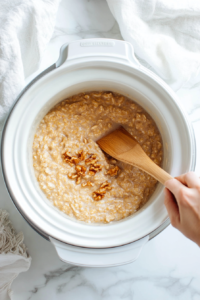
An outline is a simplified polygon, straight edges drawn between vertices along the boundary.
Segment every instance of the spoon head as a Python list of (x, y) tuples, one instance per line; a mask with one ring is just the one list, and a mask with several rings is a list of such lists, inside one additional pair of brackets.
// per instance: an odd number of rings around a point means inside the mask
[(118, 158), (118, 156), (128, 151), (138, 145), (139, 145), (135, 139), (122, 127), (120, 127), (97, 141), (97, 143), (102, 150), (103, 150), (110, 155), (116, 158)]
[(100, 147), (100, 148), (113, 157), (119, 160), (137, 167), (142, 170), (146, 172), (152, 176), (163, 184), (168, 180), (173, 178), (171, 175), (167, 173), (153, 162), (146, 154), (138, 143), (124, 128), (120, 127), (120, 128), (112, 132), (106, 136), (97, 141), (97, 143)]

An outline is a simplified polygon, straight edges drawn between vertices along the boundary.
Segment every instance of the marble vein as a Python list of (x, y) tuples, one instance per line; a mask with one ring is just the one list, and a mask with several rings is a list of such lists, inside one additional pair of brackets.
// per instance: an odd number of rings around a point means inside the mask
[[(53, 288), (55, 297), (61, 299), (62, 294), (66, 296), (70, 296), (70, 300), (77, 300), (76, 295), (84, 289), (85, 293), (82, 297), (83, 300), (90, 299), (91, 294), (96, 297), (93, 299), (101, 299), (105, 300), (110, 299), (128, 299), (126, 300), (136, 299), (140, 296), (144, 297), (148, 295), (148, 290), (142, 290), (142, 286), (147, 286), (151, 290), (157, 291), (157, 294), (162, 295), (162, 299), (180, 299), (189, 300), (200, 299), (200, 292), (192, 283), (194, 279), (193, 277), (185, 278), (177, 278), (172, 275), (166, 276), (164, 274), (161, 276), (150, 276), (144, 275), (138, 276), (131, 274), (134, 272), (127, 271), (124, 267), (101, 269), (91, 269), (72, 266), (67, 266), (49, 272), (43, 275), (45, 279), (44, 283), (33, 288), (30, 292), (30, 297), (26, 300), (42, 299), (43, 292)], [(87, 276), (93, 272), (94, 277)], [(174, 273), (173, 269), (170, 273)], [(106, 276), (104, 276), (106, 271)], [(134, 268), (133, 263), (132, 266)]]
[[(45, 282), (42, 284), (33, 288), (34, 289), (30, 291), (31, 294), (35, 294), (41, 289), (47, 286), (50, 281), (61, 276), (67, 272), (69, 272), (71, 275), (69, 279), (69, 280), (74, 278), (76, 273), (75, 271), (77, 271), (81, 269), (80, 267), (72, 266), (70, 267), (64, 268), (60, 268), (53, 271), (48, 272), (48, 273), (43, 275), (45, 279)], [(57, 290), (58, 292), (62, 291), (62, 286), (64, 285), (62, 284), (58, 286)], [(30, 300), (32, 296), (32, 295), (27, 299)], [(66, 283), (64, 284), (65, 286), (66, 284)]]

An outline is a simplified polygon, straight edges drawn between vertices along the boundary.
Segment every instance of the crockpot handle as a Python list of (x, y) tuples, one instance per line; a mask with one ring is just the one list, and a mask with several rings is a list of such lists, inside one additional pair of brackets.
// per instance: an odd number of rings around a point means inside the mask
[(86, 248), (69, 245), (58, 241), (53, 238), (49, 238), (51, 242), (54, 246), (60, 259), (64, 262), (74, 265), (86, 267), (105, 267), (116, 266), (125, 264), (130, 263), (136, 260), (141, 252), (143, 247), (149, 241), (149, 236), (147, 236), (137, 241), (123, 246), (111, 248), (104, 249), (100, 249)]
[(120, 59), (124, 61), (124, 63), (130, 63), (133, 67), (137, 68), (141, 66), (134, 54), (134, 49), (132, 45), (128, 42), (118, 40), (110, 39), (104, 39), (98, 38), (96, 39), (84, 39), (72, 42), (69, 44), (64, 44), (61, 48), (60, 52), (60, 56), (56, 64), (56, 68), (71, 60), (85, 57), (89, 58), (94, 57), (108, 57), (111, 59), (116, 58)]

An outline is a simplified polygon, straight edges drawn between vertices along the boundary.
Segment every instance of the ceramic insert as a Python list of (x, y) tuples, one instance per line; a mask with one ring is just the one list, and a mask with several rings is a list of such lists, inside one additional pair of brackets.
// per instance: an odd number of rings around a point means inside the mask
[(155, 122), (143, 108), (126, 97), (118, 93), (101, 91), (81, 93), (68, 98), (61, 102), (48, 112), (39, 125), (34, 136), (33, 149), (33, 163), (35, 174), (40, 187), (48, 199), (59, 209), (68, 215), (79, 220), (92, 223), (107, 223), (120, 220), (131, 215), (140, 209), (150, 198), (156, 187), (157, 181), (149, 175), (137, 168), (116, 160), (101, 151), (95, 141), (121, 125), (137, 140), (147, 154), (156, 164), (161, 165), (163, 156), (162, 139)]

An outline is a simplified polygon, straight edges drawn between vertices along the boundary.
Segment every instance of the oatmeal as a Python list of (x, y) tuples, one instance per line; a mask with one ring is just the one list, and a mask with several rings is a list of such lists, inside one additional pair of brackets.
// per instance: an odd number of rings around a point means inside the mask
[(116, 160), (104, 153), (95, 142), (103, 136), (114, 130), (121, 125), (136, 139), (146, 153), (157, 165), (161, 165), (163, 154), (162, 140), (156, 124), (144, 109), (126, 97), (114, 92), (91, 92), (89, 93), (82, 93), (71, 97), (59, 103), (45, 116), (38, 126), (33, 143), (33, 166), (37, 180), (41, 189), (49, 200), (59, 209), (68, 215), (82, 221), (94, 223), (106, 223), (123, 219), (139, 210), (148, 200), (156, 188), (157, 181), (151, 176), (135, 167)]

